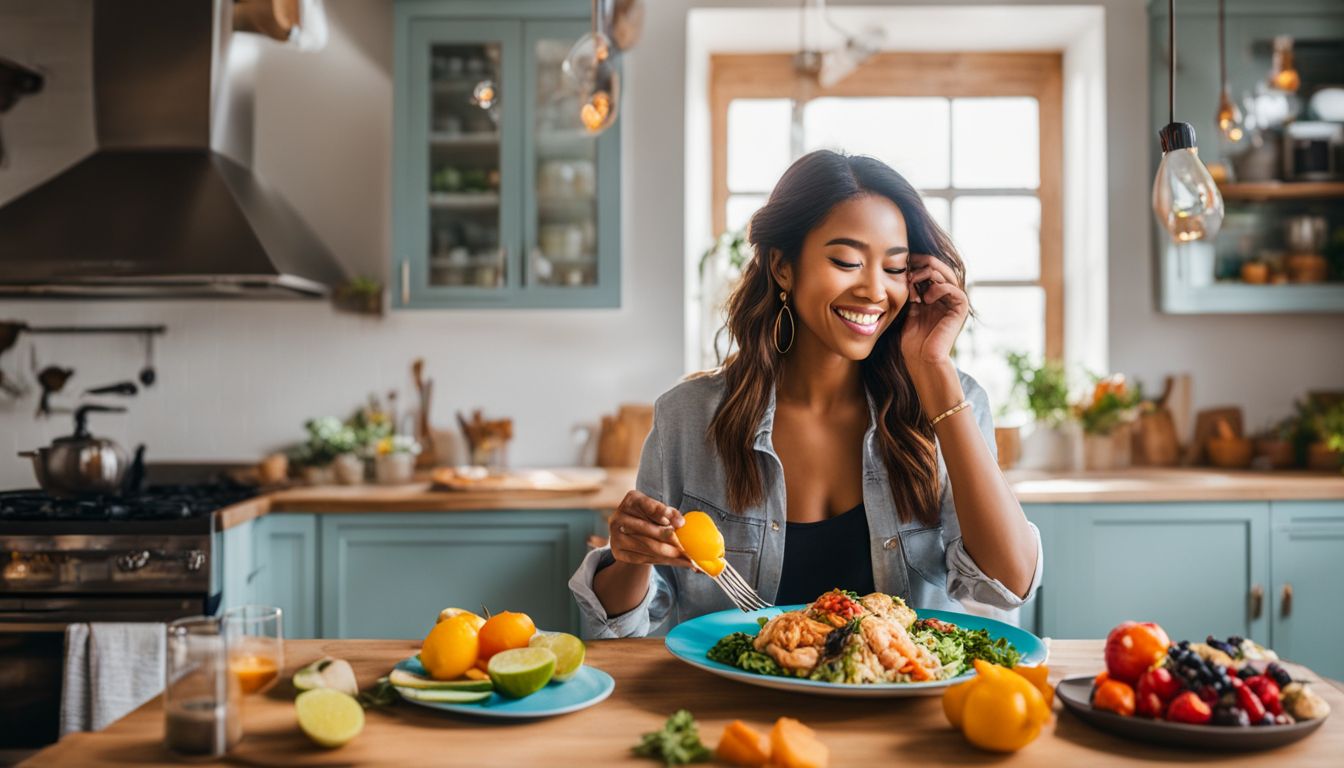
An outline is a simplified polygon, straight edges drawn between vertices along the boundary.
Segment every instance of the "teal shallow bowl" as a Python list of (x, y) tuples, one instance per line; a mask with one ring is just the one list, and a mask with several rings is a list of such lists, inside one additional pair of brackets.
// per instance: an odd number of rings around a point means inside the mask
[[(818, 695), (865, 698), (880, 698), (937, 695), (949, 686), (973, 675), (969, 672), (961, 677), (935, 682), (866, 684), (841, 684), (756, 674), (710, 660), (706, 654), (722, 637), (733, 632), (743, 632), (754, 635), (759, 631), (758, 617), (770, 617), (782, 612), (803, 609), (804, 605), (774, 607), (748, 613), (736, 610), (727, 610), (700, 616), (678, 624), (666, 635), (665, 646), (675, 657), (691, 665), (720, 676), (761, 687)], [(939, 619), (969, 630), (986, 629), (992, 639), (1005, 638), (1022, 654), (1021, 665), (1036, 665), (1046, 662), (1048, 650), (1044, 642), (1032, 633), (1004, 622), (964, 613), (918, 608), (918, 617)]]
[[(563, 683), (552, 682), (538, 692), (520, 699), (511, 699), (495, 693), (485, 700), (469, 703), (443, 703), (404, 699), (410, 703), (434, 709), (486, 718), (517, 719), (534, 719), (566, 714), (592, 706), (606, 699), (614, 689), (614, 680), (605, 672), (584, 664), (573, 677)], [(418, 659), (413, 656), (398, 663), (395, 668), (423, 676), (429, 675)]]

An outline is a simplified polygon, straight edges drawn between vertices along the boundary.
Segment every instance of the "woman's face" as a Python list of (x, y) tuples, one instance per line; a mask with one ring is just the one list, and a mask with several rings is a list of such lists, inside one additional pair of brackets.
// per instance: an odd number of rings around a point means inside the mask
[(786, 265), (776, 256), (775, 277), (789, 295), (789, 302), (798, 322), (798, 341), (810, 346), (813, 341), (853, 362), (866, 359), (908, 299), (910, 287), (907, 282), (909, 251), (906, 221), (896, 203), (880, 195), (863, 195), (838, 204), (806, 237), (796, 265)]

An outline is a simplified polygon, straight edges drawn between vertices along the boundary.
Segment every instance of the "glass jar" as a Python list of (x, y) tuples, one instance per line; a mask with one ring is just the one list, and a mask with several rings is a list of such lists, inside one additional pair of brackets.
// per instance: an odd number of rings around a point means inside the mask
[(241, 740), (242, 724), (239, 709), (240, 688), (236, 677), (230, 672), (226, 639), (220, 620), (202, 616), (180, 619), (168, 625), (166, 638), (164, 707), (165, 715), (165, 742), (169, 749), (184, 755), (221, 757)]

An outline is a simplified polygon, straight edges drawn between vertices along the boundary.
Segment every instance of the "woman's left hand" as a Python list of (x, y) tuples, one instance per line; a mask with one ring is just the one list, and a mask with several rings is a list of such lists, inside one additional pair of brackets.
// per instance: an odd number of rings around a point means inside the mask
[[(949, 265), (929, 254), (912, 254), (910, 258), (910, 270), (907, 274), (910, 289), (908, 310), (901, 336), (901, 350), (907, 366), (913, 370), (917, 367), (949, 362), (953, 345), (969, 313), (970, 305), (966, 294), (958, 285), (957, 276)], [(927, 281), (927, 286), (921, 296), (916, 286)]]

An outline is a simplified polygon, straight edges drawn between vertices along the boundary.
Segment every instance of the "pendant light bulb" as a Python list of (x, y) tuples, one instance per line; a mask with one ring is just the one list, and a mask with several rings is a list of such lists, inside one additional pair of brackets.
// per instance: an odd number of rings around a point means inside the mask
[(1231, 97), (1228, 89), (1224, 88), (1221, 93), (1216, 120), (1219, 130), (1225, 139), (1231, 143), (1236, 143), (1241, 141), (1245, 135), (1241, 112)]
[(1293, 37), (1286, 35), (1281, 35), (1274, 38), (1274, 46), (1271, 72), (1269, 78), (1269, 84), (1276, 89), (1288, 92), (1296, 92), (1301, 85), (1300, 76), (1294, 63)]
[(1158, 221), (1177, 243), (1214, 239), (1220, 229), (1224, 213), (1223, 199), (1212, 177), (1198, 157), (1193, 127), (1186, 123), (1171, 123), (1159, 133), (1164, 153), (1156, 174), (1152, 195), (1153, 209)]

